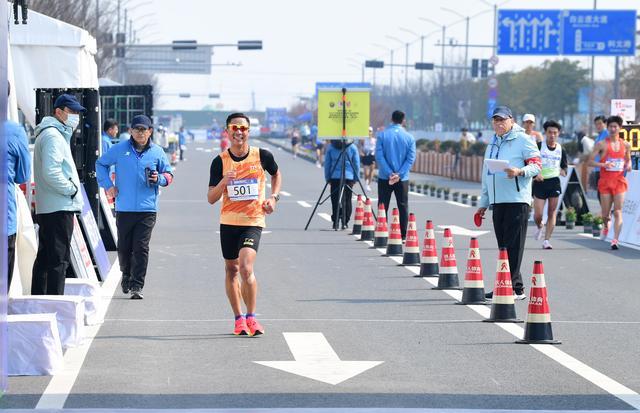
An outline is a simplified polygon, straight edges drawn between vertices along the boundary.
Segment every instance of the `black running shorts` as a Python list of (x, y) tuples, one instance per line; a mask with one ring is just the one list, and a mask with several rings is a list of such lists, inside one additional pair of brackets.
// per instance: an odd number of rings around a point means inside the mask
[(220, 224), (220, 234), (221, 246), (224, 259), (230, 260), (239, 258), (239, 251), (243, 248), (253, 248), (257, 253), (262, 232), (262, 227), (254, 226), (239, 226)]
[(561, 192), (560, 178), (555, 177), (555, 178), (546, 179), (542, 182), (538, 182), (534, 181), (532, 187), (533, 196), (536, 198), (541, 199), (556, 198), (560, 196)]

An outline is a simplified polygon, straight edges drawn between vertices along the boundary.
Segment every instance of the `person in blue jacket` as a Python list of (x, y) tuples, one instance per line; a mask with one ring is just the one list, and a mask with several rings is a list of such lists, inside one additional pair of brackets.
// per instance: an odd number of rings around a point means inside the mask
[[(148, 262), (151, 233), (155, 224), (158, 205), (159, 186), (168, 186), (173, 180), (172, 169), (162, 148), (150, 140), (153, 131), (151, 119), (144, 115), (138, 115), (132, 119), (130, 131), (131, 137), (114, 145), (96, 161), (96, 169), (98, 184), (107, 191), (108, 196), (115, 198), (116, 221), (118, 232), (118, 256), (122, 275), (121, 286), (124, 294), (131, 293), (131, 299), (142, 299)], [(115, 184), (111, 181), (109, 172), (110, 166), (115, 166), (116, 179)]]
[(119, 132), (119, 127), (117, 121), (114, 119), (110, 118), (105, 120), (101, 137), (102, 154), (106, 153), (110, 148), (113, 144), (114, 140), (118, 138)]
[(70, 251), (75, 215), (81, 212), (84, 204), (78, 173), (70, 146), (71, 135), (80, 122), (80, 113), (86, 111), (74, 95), (63, 94), (55, 99), (53, 116), (45, 116), (35, 129), (36, 136), (33, 159), (34, 181), (36, 185), (36, 220), (39, 226), (38, 233), (38, 252), (33, 266), (31, 290), (31, 295), (64, 295), (66, 273), (70, 260)]
[[(358, 150), (353, 143), (337, 139), (332, 140), (326, 151), (324, 163), (324, 169), (325, 179), (330, 185), (332, 209), (332, 220), (334, 229), (339, 228), (340, 220), (342, 221), (342, 229), (346, 229), (352, 213), (352, 189), (356, 181), (360, 168), (360, 162)], [(345, 184), (343, 196), (344, 202), (344, 217), (339, 214), (340, 181), (344, 170)], [(346, 157), (343, 170), (343, 159), (339, 156), (346, 144), (344, 154)]]
[[(532, 178), (541, 173), (541, 156), (538, 147), (525, 133), (523, 128), (514, 123), (512, 112), (507, 106), (497, 106), (492, 113), (492, 125), (495, 133), (486, 149), (484, 158), (508, 161), (508, 166), (503, 171), (490, 173), (485, 161), (482, 173), (482, 190), (477, 213), (482, 217), (491, 204), (493, 208), (493, 226), (499, 248), (507, 248), (510, 271), (515, 298), (521, 300), (526, 298), (520, 268), (523, 255), (532, 198)], [(493, 298), (493, 293), (488, 291), (487, 298)]]
[(7, 144), (7, 174), (8, 178), (7, 193), (7, 215), (8, 254), (7, 258), (8, 268), (8, 285), (10, 288), (15, 258), (15, 248), (17, 229), (17, 209), (15, 196), (16, 192), (16, 184), (22, 184), (29, 181), (31, 174), (31, 159), (28, 147), (27, 137), (24, 128), (19, 124), (8, 119), (4, 124), (4, 134)]
[(408, 208), (409, 174), (416, 157), (416, 145), (414, 137), (404, 129), (405, 114), (397, 110), (392, 113), (392, 122), (378, 137), (376, 143), (375, 160), (378, 167), (378, 190), (379, 202), (384, 204), (385, 212), (388, 213), (391, 194), (394, 193), (399, 212), (402, 239), (406, 239), (409, 212)]
[(186, 150), (186, 140), (187, 132), (185, 132), (185, 130), (183, 126), (181, 126), (179, 130), (178, 136), (179, 152), (179, 160), (182, 161), (186, 160), (184, 157), (184, 153)]

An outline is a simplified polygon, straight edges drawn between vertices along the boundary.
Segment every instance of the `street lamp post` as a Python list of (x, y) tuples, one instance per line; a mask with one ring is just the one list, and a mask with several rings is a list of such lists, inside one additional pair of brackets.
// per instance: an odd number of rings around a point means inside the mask
[[(405, 46), (405, 89), (408, 89), (408, 76), (407, 78), (408, 70), (408, 49), (409, 43), (407, 43), (396, 37), (395, 36), (387, 35), (386, 37), (389, 39), (396, 41)], [(393, 66), (393, 61), (391, 61), (391, 66)], [(392, 52), (393, 54), (393, 49)]]
[[(423, 62), (424, 54), (424, 36), (421, 36), (417, 33), (411, 30), (406, 28), (400, 27), (399, 30), (401, 30), (417, 37), (420, 37), (421, 41), (421, 47), (420, 62)], [(408, 92), (408, 82), (407, 77), (408, 73), (408, 69), (409, 41), (406, 44), (406, 59), (405, 66), (406, 64), (405, 79), (405, 87)], [(420, 83), (422, 87), (422, 69), (420, 72)]]
[(465, 19), (466, 23), (465, 44), (465, 66), (468, 67), (468, 61), (469, 39), (469, 28), (470, 16), (465, 16), (458, 12), (452, 9), (442, 7), (441, 10), (446, 11), (454, 14)]

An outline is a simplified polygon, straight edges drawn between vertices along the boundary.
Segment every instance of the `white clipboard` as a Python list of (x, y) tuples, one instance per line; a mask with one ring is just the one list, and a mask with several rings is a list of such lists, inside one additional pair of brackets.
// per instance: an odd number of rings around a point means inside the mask
[(485, 159), (484, 162), (487, 167), (489, 174), (503, 173), (506, 168), (509, 168), (509, 163), (507, 160), (491, 159)]

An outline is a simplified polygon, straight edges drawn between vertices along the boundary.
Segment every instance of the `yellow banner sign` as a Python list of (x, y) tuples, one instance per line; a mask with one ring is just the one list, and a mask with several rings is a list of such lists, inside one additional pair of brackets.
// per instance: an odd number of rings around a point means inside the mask
[[(318, 90), (318, 137), (328, 139), (339, 138), (343, 136), (343, 111), (342, 92), (338, 89), (334, 90)], [(346, 120), (345, 125), (346, 133), (343, 137), (350, 138), (364, 138), (368, 137), (368, 129), (370, 125), (370, 92), (363, 90), (351, 91), (347, 90), (346, 95), (345, 107), (346, 111)]]

